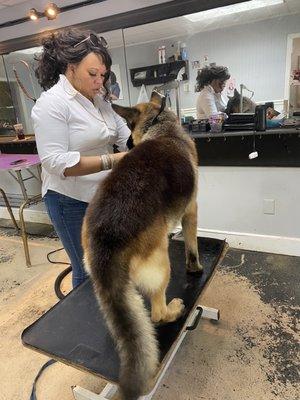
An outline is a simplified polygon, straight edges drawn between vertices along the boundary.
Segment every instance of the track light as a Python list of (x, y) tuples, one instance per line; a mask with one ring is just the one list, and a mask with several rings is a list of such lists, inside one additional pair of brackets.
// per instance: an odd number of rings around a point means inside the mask
[(30, 9), (28, 15), (30, 19), (34, 21), (38, 19), (39, 17), (39, 15), (36, 9), (35, 8), (31, 8), (33, 9)]
[(60, 11), (59, 7), (55, 4), (53, 3), (49, 3), (46, 8), (45, 11), (45, 15), (49, 21), (55, 19)]

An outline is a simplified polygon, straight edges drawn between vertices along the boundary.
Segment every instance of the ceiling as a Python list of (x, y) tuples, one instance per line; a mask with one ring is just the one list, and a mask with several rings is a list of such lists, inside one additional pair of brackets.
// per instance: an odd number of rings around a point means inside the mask
[[(299, 32), (300, 30), (300, 0), (285, 0), (284, 4), (279, 4), (267, 7), (229, 15), (224, 15), (220, 17), (208, 18), (199, 22), (192, 22), (184, 17), (179, 17), (160, 21), (130, 28), (124, 30), (124, 34), (126, 46), (132, 46), (138, 44), (159, 41), (163, 39), (185, 36), (189, 37), (199, 32), (208, 31), (236, 25), (268, 19), (286, 15), (299, 14)], [(122, 47), (123, 43), (122, 30), (116, 30), (118, 31), (106, 32), (102, 35), (107, 39), (110, 48)], [(33, 1), (15, 0), (0, 0), (0, 7), (5, 4), (9, 7), (9, 5), (24, 3), (33, 3)], [(80, 0), (66, 0), (64, 1), (56, 1), (57, 6), (61, 5), (74, 4)], [(38, 3), (48, 3), (42, 1)]]
[(171, 19), (125, 29), (126, 46), (150, 42), (173, 37), (184, 36), (191, 36), (199, 32), (214, 30), (226, 27), (258, 21), (276, 17), (299, 13), (299, 30), (300, 32), (300, 0), (285, 0), (284, 4), (279, 4), (267, 7), (234, 14), (221, 16), (216, 18), (209, 18), (199, 22), (191, 22), (183, 16)]

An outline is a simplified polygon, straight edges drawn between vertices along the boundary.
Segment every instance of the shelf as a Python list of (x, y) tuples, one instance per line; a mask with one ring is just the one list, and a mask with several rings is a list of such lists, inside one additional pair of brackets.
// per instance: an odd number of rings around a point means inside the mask
[(176, 61), (167, 63), (141, 67), (130, 69), (131, 81), (134, 87), (138, 87), (142, 85), (155, 85), (165, 83), (173, 80), (177, 78), (178, 73), (181, 68), (185, 67), (185, 72), (183, 76), (183, 80), (188, 80), (188, 61)]

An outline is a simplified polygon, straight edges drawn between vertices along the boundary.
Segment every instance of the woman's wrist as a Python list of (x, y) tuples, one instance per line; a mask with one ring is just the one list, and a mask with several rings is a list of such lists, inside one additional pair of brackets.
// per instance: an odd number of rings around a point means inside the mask
[(101, 170), (108, 170), (112, 169), (114, 162), (112, 155), (108, 154), (105, 154), (100, 156), (101, 164)]
[(105, 154), (100, 156), (101, 164), (101, 170), (107, 170), (112, 169), (115, 164), (125, 155), (128, 153), (126, 152), (118, 152), (120, 153), (109, 154)]

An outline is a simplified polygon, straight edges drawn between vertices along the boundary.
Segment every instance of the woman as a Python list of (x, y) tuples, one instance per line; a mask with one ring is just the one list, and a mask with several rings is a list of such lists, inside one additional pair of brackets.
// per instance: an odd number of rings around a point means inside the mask
[(226, 85), (226, 82), (230, 77), (227, 67), (211, 65), (203, 68), (198, 74), (197, 78), (196, 91), (200, 92), (198, 97), (196, 106), (197, 110), (197, 119), (208, 119), (210, 116), (219, 112), (224, 112), (227, 104), (227, 99), (222, 93)]
[(72, 267), (72, 282), (74, 287), (84, 281), (86, 277), (82, 262), (81, 229), (83, 219), (87, 206), (98, 186), (112, 167), (126, 152), (112, 154), (112, 146), (117, 145), (120, 151), (127, 151), (126, 143), (130, 132), (125, 122), (112, 110), (106, 85), (110, 74), (111, 61), (106, 42), (91, 32), (70, 29), (48, 36), (43, 42), (43, 51), (38, 60), (36, 74), (42, 87), (47, 90), (38, 100), (32, 110), (32, 117), (38, 152), (42, 163), (42, 192), (48, 213), (56, 231), (70, 259)]

